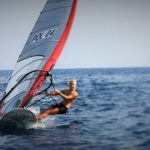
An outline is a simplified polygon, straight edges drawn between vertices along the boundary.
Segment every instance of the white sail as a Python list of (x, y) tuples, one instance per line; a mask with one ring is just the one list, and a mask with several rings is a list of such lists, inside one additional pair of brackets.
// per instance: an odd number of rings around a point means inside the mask
[(77, 4), (77, 0), (48, 0), (39, 17), (31, 33), (30, 34), (28, 39), (19, 57), (10, 79), (9, 80), (6, 90), (6, 97), (1, 100), (1, 107), (0, 111), (1, 117), (11, 111), (15, 109), (24, 107), (26, 103), (27, 103), (31, 96), (35, 95), (44, 82), (45, 81), (44, 74), (38, 71), (30, 74), (24, 78), (16, 87), (16, 85), (24, 75), (31, 72), (35, 70), (44, 70), (49, 71), (56, 62), (63, 48), (71, 28), (74, 18)]

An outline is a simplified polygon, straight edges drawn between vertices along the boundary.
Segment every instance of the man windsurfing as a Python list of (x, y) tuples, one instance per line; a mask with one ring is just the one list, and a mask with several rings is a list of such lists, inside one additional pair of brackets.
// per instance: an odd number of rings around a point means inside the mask
[(64, 100), (60, 103), (48, 108), (35, 118), (37, 118), (37, 120), (40, 120), (48, 116), (48, 115), (61, 114), (66, 114), (68, 109), (70, 108), (73, 103), (74, 103), (78, 96), (78, 94), (75, 90), (77, 82), (75, 81), (77, 80), (72, 79), (74, 80), (70, 80), (69, 85), (69, 89), (67, 89), (60, 91), (59, 90), (55, 88), (53, 92), (43, 92), (39, 94), (50, 94), (52, 96), (56, 96), (58, 95), (62, 97), (63, 99)]

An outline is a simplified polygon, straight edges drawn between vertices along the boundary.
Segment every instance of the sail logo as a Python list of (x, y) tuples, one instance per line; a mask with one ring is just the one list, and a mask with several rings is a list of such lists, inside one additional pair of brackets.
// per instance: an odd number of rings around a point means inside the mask
[(54, 28), (52, 29), (46, 30), (35, 35), (33, 37), (31, 41), (31, 43), (33, 43), (37, 42), (46, 38), (52, 37), (56, 31), (57, 29), (58, 28)]

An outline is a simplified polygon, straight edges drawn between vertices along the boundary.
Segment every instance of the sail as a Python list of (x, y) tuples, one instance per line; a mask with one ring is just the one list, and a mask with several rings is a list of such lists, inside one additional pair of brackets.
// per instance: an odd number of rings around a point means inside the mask
[[(34, 71), (39, 70), (49, 71), (55, 64), (62, 51), (65, 44), (71, 28), (75, 15), (77, 4), (77, 0), (48, 0), (32, 30), (26, 43), (19, 57), (15, 67), (7, 85), (6, 90), (6, 97), (2, 98), (0, 111), (1, 117), (11, 111), (18, 108), (23, 108), (30, 100), (32, 96), (34, 96), (43, 84), (45, 80), (46, 72), (40, 71)], [(28, 74), (28, 76), (25, 75)]]

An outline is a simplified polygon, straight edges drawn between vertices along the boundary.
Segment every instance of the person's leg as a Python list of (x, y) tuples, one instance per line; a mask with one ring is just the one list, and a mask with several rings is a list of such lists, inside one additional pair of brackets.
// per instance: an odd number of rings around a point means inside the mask
[(58, 111), (58, 107), (54, 108), (49, 108), (47, 109), (35, 118), (37, 118), (37, 120), (40, 120), (48, 116), (49, 115), (58, 114), (59, 110)]

